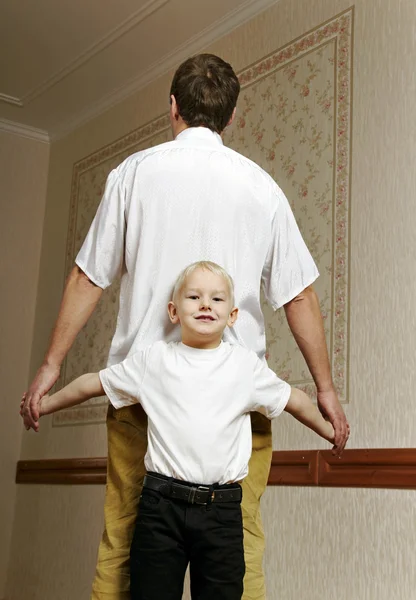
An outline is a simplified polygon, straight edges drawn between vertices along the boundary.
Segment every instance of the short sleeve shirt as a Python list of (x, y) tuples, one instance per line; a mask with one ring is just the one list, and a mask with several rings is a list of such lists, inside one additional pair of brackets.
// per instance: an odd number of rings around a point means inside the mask
[(241, 480), (247, 475), (252, 443), (251, 436), (250, 411), (259, 411), (270, 419), (278, 416), (286, 406), (291, 390), (290, 386), (278, 378), (256, 354), (240, 346), (222, 342), (219, 347), (212, 350), (195, 349), (180, 343), (157, 342), (148, 348), (131, 355), (122, 362), (99, 372), (105, 392), (115, 408), (140, 402), (148, 416), (148, 449), (145, 459), (145, 469), (187, 481), (209, 484), (217, 482), (222, 483)]
[(260, 288), (262, 283), (267, 300), (276, 309), (291, 300), (316, 279), (318, 271), (301, 235), (286, 197), (271, 177), (255, 163), (223, 145), (221, 137), (206, 128), (199, 127), (185, 129), (173, 141), (133, 154), (109, 175), (103, 198), (76, 262), (92, 281), (104, 289), (121, 273), (120, 304), (116, 330), (112, 342), (108, 364), (120, 362), (129, 354), (160, 340), (179, 341), (181, 332), (168, 321), (166, 308), (177, 276), (190, 263), (201, 260), (211, 260), (225, 268), (234, 279), (236, 304), (239, 308), (239, 318), (232, 329), (225, 329), (224, 340), (253, 350), (262, 358), (265, 352), (265, 328), (260, 302)]

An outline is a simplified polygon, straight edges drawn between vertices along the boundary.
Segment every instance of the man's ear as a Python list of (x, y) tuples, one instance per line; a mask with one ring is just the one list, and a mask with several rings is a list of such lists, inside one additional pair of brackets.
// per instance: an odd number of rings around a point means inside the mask
[(178, 121), (180, 116), (178, 107), (175, 96), (172, 94), (170, 97), (170, 116), (172, 120), (177, 121)]
[(170, 320), (173, 324), (175, 324), (179, 323), (179, 317), (177, 311), (177, 309), (173, 301), (170, 301), (168, 305), (168, 313)]
[(231, 125), (235, 117), (236, 113), (236, 107), (234, 107), (232, 114), (227, 124), (227, 127)]
[(236, 307), (234, 307), (231, 311), (227, 321), (227, 325), (230, 327), (232, 327), (236, 321), (238, 317), (238, 308)]

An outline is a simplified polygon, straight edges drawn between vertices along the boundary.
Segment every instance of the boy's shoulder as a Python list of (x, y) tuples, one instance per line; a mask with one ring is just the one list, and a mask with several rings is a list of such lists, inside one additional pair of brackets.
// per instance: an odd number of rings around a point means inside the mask
[(169, 344), (164, 341), (157, 341), (147, 345), (132, 348), (130, 352), (126, 358), (134, 360), (147, 360), (151, 357), (154, 357), (163, 353)]
[(179, 345), (179, 342), (173, 341), (168, 341), (160, 340), (153, 343), (147, 347), (148, 356), (154, 358), (165, 356), (164, 357), (172, 355), (177, 353)]
[(160, 340), (153, 343), (146, 348), (147, 351), (149, 355), (159, 355), (165, 353), (167, 349), (171, 346), (172, 342), (168, 342), (161, 340)]
[(222, 341), (226, 352), (237, 360), (241, 361), (243, 360), (249, 363), (254, 365), (260, 360), (258, 356), (254, 351), (243, 346), (238, 344), (232, 344), (228, 342)]

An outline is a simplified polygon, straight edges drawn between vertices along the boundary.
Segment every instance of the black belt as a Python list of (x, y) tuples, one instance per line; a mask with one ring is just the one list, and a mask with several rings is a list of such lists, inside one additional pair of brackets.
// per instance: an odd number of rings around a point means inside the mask
[(145, 476), (143, 486), (144, 487), (160, 492), (163, 496), (183, 501), (192, 504), (197, 504), (206, 505), (212, 502), (241, 502), (242, 498), (242, 490), (239, 484), (229, 484), (230, 487), (207, 486), (173, 482), (170, 478), (165, 479), (149, 474)]

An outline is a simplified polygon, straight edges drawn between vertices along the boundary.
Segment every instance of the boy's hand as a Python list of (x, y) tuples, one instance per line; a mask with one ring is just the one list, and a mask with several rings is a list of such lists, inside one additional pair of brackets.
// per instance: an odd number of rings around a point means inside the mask
[(333, 445), (332, 451), (334, 451), (336, 449), (335, 444), (335, 431), (333, 427), (329, 421), (326, 422), (328, 432), (326, 436), (327, 441)]
[(23, 396), (24, 402), (24, 415), (21, 413), (27, 430), (31, 428), (37, 431), (39, 426), (39, 409), (42, 397), (48, 392), (58, 379), (60, 372), (60, 367), (55, 365), (43, 364), (39, 369), (31, 385), (27, 391)]
[[(36, 433), (39, 429), (39, 420), (34, 421), (32, 416), (30, 413), (30, 409), (26, 401), (27, 396), (24, 392), (20, 404), (20, 414), (22, 417), (24, 425), (27, 431), (32, 428)], [(38, 404), (38, 411), (39, 418), (45, 414), (42, 407), (49, 397), (46, 393), (40, 400)]]
[(24, 425), (26, 430), (28, 430), (32, 428), (36, 431), (38, 430), (38, 423), (36, 420), (36, 428), (32, 424), (32, 419), (29, 419), (29, 408), (27, 404), (26, 403), (26, 392), (25, 392), (22, 397), (20, 404), (20, 408), (19, 412), (23, 420)]

